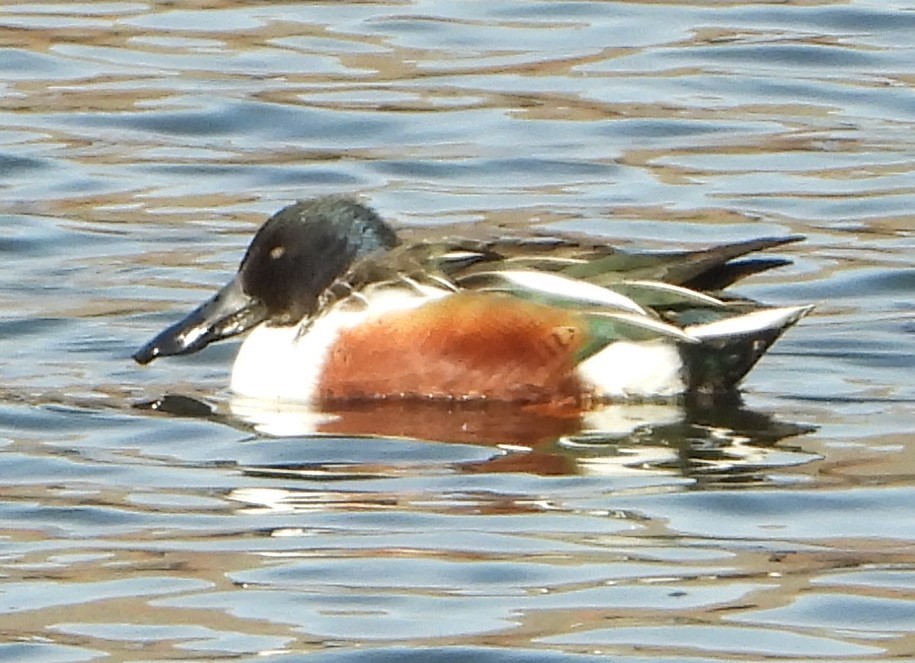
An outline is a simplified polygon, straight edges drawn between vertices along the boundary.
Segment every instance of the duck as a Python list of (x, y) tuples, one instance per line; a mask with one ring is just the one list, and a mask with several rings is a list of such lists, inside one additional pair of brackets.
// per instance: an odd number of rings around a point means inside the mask
[(323, 196), (291, 203), (271, 216), (256, 232), (233, 278), (209, 299), (134, 352), (133, 359), (143, 366), (158, 358), (195, 353), (216, 342), (246, 333), (231, 370), (230, 391), (240, 397), (329, 407), (379, 401), (484, 402), (587, 410), (598, 404), (673, 400), (687, 395), (731, 393), (778, 338), (811, 310), (811, 306), (769, 306), (724, 292), (738, 280), (791, 262), (773, 255), (751, 255), (803, 239), (797, 236), (766, 237), (716, 245), (705, 249), (639, 252), (618, 249), (597, 241), (571, 237), (423, 238), (407, 242), (373, 208), (347, 196)]

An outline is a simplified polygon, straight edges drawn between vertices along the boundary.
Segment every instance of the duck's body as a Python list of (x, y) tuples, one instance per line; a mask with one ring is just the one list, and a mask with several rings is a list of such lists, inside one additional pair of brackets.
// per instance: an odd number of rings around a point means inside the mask
[(144, 364), (159, 356), (195, 352), (211, 342), (252, 329), (239, 352), (232, 372), (231, 389), (242, 396), (322, 405), (373, 399), (484, 400), (585, 408), (599, 401), (668, 398), (690, 391), (714, 392), (732, 389), (778, 336), (808, 311), (808, 307), (765, 308), (745, 300), (726, 302), (713, 294), (743, 276), (785, 263), (773, 258), (741, 259), (746, 254), (786, 243), (797, 238), (762, 239), (695, 252), (638, 255), (567, 240), (521, 240), (400, 243), (392, 229), (371, 210), (346, 198), (320, 198), (291, 205), (277, 213), (257, 232), (235, 278), (219, 294), (136, 352), (135, 359)]

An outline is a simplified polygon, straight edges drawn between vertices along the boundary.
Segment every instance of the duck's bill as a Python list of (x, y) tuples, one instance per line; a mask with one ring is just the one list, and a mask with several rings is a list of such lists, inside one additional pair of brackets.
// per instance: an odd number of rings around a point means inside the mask
[(158, 357), (188, 354), (197, 352), (213, 342), (240, 334), (263, 321), (266, 317), (265, 307), (260, 301), (245, 294), (237, 277), (215, 295), (180, 321), (161, 332), (136, 352), (132, 357), (140, 364), (146, 364)]

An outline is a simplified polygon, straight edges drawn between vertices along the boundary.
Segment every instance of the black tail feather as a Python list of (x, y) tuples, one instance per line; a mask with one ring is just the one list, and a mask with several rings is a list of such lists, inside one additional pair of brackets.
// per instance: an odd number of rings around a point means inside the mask
[(734, 390), (743, 378), (790, 325), (781, 328), (761, 330), (750, 335), (709, 338), (698, 344), (685, 344), (680, 346), (680, 352), (686, 368), (686, 374), (689, 390), (698, 393), (720, 393)]
[(779, 258), (757, 258), (751, 259), (734, 261), (716, 266), (683, 283), (684, 287), (704, 292), (717, 291), (723, 290), (742, 279), (771, 269), (791, 264), (791, 260)]
[[(743, 262), (753, 263), (757, 259), (764, 266), (768, 260), (779, 260), (765, 258), (753, 259), (746, 261), (730, 262), (748, 254), (803, 240), (803, 236), (786, 236), (762, 238), (723, 245), (704, 250), (670, 255), (673, 259), (667, 270), (664, 280), (688, 287), (697, 288), (696, 283), (701, 284), (706, 280), (713, 284), (720, 281), (729, 284), (744, 276), (770, 268), (765, 266), (744, 273), (738, 266)], [(779, 266), (773, 262), (772, 267)]]

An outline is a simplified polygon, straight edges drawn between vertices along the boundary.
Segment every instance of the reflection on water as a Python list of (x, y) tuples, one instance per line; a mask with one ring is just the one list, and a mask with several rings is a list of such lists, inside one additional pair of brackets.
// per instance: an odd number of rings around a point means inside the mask
[[(0, 525), (0, 659), (37, 661), (206, 659), (356, 661), (542, 661), (909, 660), (915, 652), (915, 521), (912, 516), (915, 311), (912, 300), (915, 11), (889, 3), (489, 2), (246, 3), (12, 2), (0, 5), (0, 341)], [(623, 247), (670, 248), (797, 232), (809, 240), (783, 249), (794, 265), (746, 280), (736, 291), (767, 303), (819, 305), (753, 371), (739, 402), (606, 408), (581, 419), (554, 419), (506, 410), (378, 405), (311, 419), (300, 413), (255, 413), (223, 392), (235, 344), (140, 371), (128, 358), (141, 342), (228, 278), (256, 224), (290, 200), (333, 192), (361, 195), (385, 216), (425, 233), (447, 228), (584, 233)]]
[[(354, 404), (347, 409), (319, 412), (287, 403), (277, 404), (234, 396), (225, 415), (204, 402), (182, 395), (168, 395), (153, 401), (134, 404), (137, 409), (174, 416), (207, 419), (261, 435), (280, 437), (347, 436), (352, 437), (425, 439), (454, 444), (472, 444), (495, 449), (498, 453), (484, 461), (457, 465), (464, 472), (530, 472), (543, 475), (581, 474), (610, 476), (640, 470), (667, 471), (707, 486), (711, 483), (738, 484), (767, 481), (767, 471), (810, 461), (813, 457), (777, 444), (785, 439), (812, 432), (815, 427), (780, 421), (770, 415), (745, 409), (736, 394), (714, 403), (690, 401), (678, 404), (611, 404), (573, 416), (562, 417), (507, 403), (460, 403), (383, 401)], [(297, 468), (282, 465), (282, 472), (293, 477)], [(316, 464), (308, 463), (306, 475), (311, 476)]]

